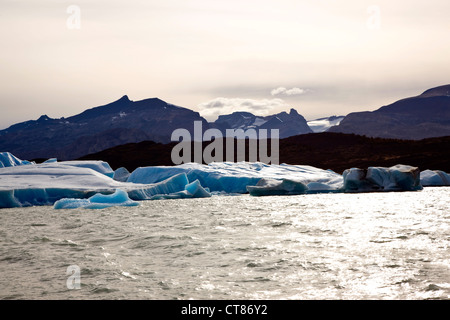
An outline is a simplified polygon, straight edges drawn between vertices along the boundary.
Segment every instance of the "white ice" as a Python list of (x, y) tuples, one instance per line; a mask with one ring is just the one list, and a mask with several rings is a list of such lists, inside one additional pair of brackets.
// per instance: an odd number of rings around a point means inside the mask
[[(114, 172), (107, 162), (99, 161), (69, 161), (57, 162), (56, 158), (41, 164), (36, 164), (20, 160), (8, 153), (2, 153), (2, 164), (7, 163), (8, 167), (0, 168), (0, 208), (40, 205), (52, 205), (57, 201), (65, 198), (84, 199), (72, 205), (89, 206), (89, 198), (98, 193), (108, 196), (120, 190), (125, 191), (130, 200), (147, 200), (210, 197), (212, 193), (238, 194), (247, 193), (258, 196), (268, 195), (299, 194), (330, 192), (412, 191), (422, 190), (421, 180), (426, 185), (448, 185), (450, 179), (446, 173), (426, 170), (420, 175), (419, 169), (411, 166), (399, 165), (390, 168), (372, 167), (365, 169), (352, 168), (347, 170), (341, 175), (329, 170), (325, 170), (309, 166), (283, 164), (279, 165), (271, 165), (245, 162), (235, 163), (228, 162), (205, 165), (194, 163), (189, 163), (176, 166), (159, 166), (138, 168), (130, 174), (126, 182), (114, 180), (113, 178), (125, 180), (128, 173), (124, 167)], [(70, 207), (70, 200), (61, 201)]]
[[(104, 174), (86, 167), (59, 162), (0, 168), (0, 208), (18, 207), (38, 205), (52, 205), (57, 201), (64, 198), (86, 199), (97, 193), (112, 194), (118, 189), (126, 191), (132, 200), (148, 200), (155, 196), (176, 194), (172, 197), (191, 197), (210, 196), (209, 192), (190, 192), (192, 188), (185, 173), (170, 176), (164, 181), (152, 184), (145, 184), (122, 182), (116, 181)], [(177, 194), (185, 190), (189, 191), (181, 195)], [(96, 168), (103, 167), (100, 162)]]
[(259, 181), (263, 178), (268, 179), (280, 180), (287, 179), (297, 181), (307, 185), (311, 183), (320, 183), (311, 186), (323, 189), (325, 184), (329, 189), (336, 190), (342, 188), (343, 184), (342, 176), (330, 170), (324, 170), (310, 166), (282, 164), (278, 165), (269, 165), (257, 162), (256, 163), (242, 162), (236, 163), (225, 162), (221, 163), (212, 163), (208, 165), (204, 165), (195, 163), (189, 163), (176, 166), (164, 166), (144, 167), (136, 169), (129, 177), (128, 182), (139, 183), (155, 183), (163, 180), (175, 174), (181, 173), (185, 173), (190, 181), (198, 180), (203, 187), (207, 187), (213, 192), (240, 193), (247, 193), (247, 186), (256, 186)]
[(67, 161), (57, 162), (60, 164), (77, 167), (85, 168), (89, 168), (94, 170), (107, 176), (112, 178), (114, 176), (114, 172), (108, 163), (103, 161), (89, 160), (84, 160), (82, 161)]
[(26, 160), (22, 160), (20, 159), (8, 152), (0, 152), (0, 168), (10, 167), (17, 166), (33, 164), (34, 163)]

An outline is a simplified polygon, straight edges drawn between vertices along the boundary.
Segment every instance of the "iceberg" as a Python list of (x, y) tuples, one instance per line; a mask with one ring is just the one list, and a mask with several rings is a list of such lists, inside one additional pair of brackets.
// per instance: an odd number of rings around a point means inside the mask
[(221, 163), (211, 163), (207, 165), (195, 163), (187, 163), (171, 167), (167, 166), (141, 167), (133, 171), (127, 181), (134, 183), (156, 183), (165, 179), (175, 174), (185, 173), (190, 181), (198, 180), (201, 186), (208, 188), (211, 192), (215, 192), (235, 193), (240, 194), (249, 192), (247, 187), (256, 186), (261, 179), (268, 179), (280, 181), (284, 179), (295, 181), (306, 185), (314, 183), (310, 186), (322, 189), (335, 190), (340, 190), (343, 186), (342, 176), (330, 170), (325, 170), (309, 166), (281, 164), (279, 165), (269, 165), (258, 162), (253, 163), (247, 162), (239, 162), (237, 163), (227, 162)]
[(1, 168), (26, 165), (32, 164), (34, 163), (26, 160), (22, 160), (16, 157), (10, 153), (8, 152), (0, 152), (0, 168)]
[(97, 208), (114, 205), (135, 205), (134, 201), (151, 200), (197, 198), (210, 197), (214, 194), (234, 195), (248, 193), (253, 196), (286, 195), (320, 193), (394, 191), (414, 191), (423, 189), (421, 182), (425, 185), (449, 185), (449, 175), (440, 171), (425, 170), (421, 174), (418, 168), (404, 165), (399, 165), (388, 168), (378, 167), (370, 167), (366, 169), (353, 168), (345, 170), (343, 175), (334, 172), (304, 165), (291, 165), (287, 164), (269, 165), (258, 162), (229, 162), (204, 164), (190, 163), (174, 166), (139, 167), (130, 174), (124, 167), (113, 171), (107, 162), (99, 161), (68, 161), (58, 162), (55, 158), (40, 164), (21, 160), (8, 153), (1, 153), (2, 167), (0, 171), (0, 208), (5, 208), (41, 205), (52, 205), (56, 208)]
[(311, 182), (306, 185), (303, 182), (290, 179), (274, 180), (276, 179), (267, 179), (263, 178), (258, 182), (256, 186), (247, 186), (247, 189), (252, 196), (260, 196), (283, 195), (296, 195), (305, 194), (328, 193), (335, 193), (342, 192), (342, 188), (336, 188), (331, 185), (328, 185), (324, 183), (316, 182)]
[[(48, 163), (8, 167), (0, 169), (0, 208), (22, 207), (40, 205), (53, 205), (57, 201), (65, 198), (88, 199), (97, 193), (108, 194), (114, 194), (118, 188), (125, 191), (131, 200), (149, 200), (156, 196), (177, 194), (173, 197), (202, 197), (210, 196), (206, 189), (195, 188), (196, 184), (191, 185), (185, 173), (177, 174), (157, 183), (144, 184), (116, 181), (104, 174), (90, 168), (79, 165), (68, 165), (63, 162), (57, 163)], [(182, 196), (178, 192), (184, 192)]]
[(420, 182), (420, 173), (419, 168), (405, 165), (397, 165), (389, 168), (379, 167), (370, 167), (366, 169), (353, 168), (345, 170), (343, 174), (345, 192), (363, 192), (386, 191), (413, 191), (422, 190), (422, 186)]
[(257, 186), (247, 186), (247, 189), (252, 196), (261, 196), (284, 195), (294, 195), (303, 194), (307, 192), (308, 187), (300, 181), (296, 181), (288, 179), (277, 180), (273, 179), (268, 179), (264, 178), (258, 181)]
[[(198, 180), (195, 180), (195, 181), (187, 185), (186, 184), (185, 190), (173, 193), (167, 194), (161, 194), (155, 195), (150, 197), (149, 200), (156, 200), (173, 199), (196, 198), (202, 198), (211, 197), (211, 193), (206, 189), (208, 188), (203, 188)], [(186, 177), (186, 176), (187, 175), (183, 174), (182, 175)]]
[(420, 178), (422, 186), (450, 186), (450, 175), (444, 172), (445, 171), (435, 170), (425, 170), (420, 173)]
[[(77, 161), (73, 160), (75, 161), (66, 161), (58, 162), (59, 164), (64, 165), (71, 166), (75, 167), (88, 168), (92, 169), (109, 177), (113, 178), (114, 174), (114, 172), (108, 163), (103, 161), (89, 160)], [(48, 159), (52, 162), (49, 163), (53, 163), (52, 160), (54, 159)]]
[(58, 158), (51, 158), (47, 160), (42, 163), (54, 163), (58, 162), (57, 159)]
[[(209, 197), (212, 195), (205, 189), (201, 188), (199, 182), (194, 181), (193, 183), (189, 183), (188, 179), (185, 173), (179, 173), (161, 182), (153, 184), (140, 184), (148, 187), (144, 188), (139, 188), (128, 192), (131, 199), (138, 200), (148, 200), (171, 199)], [(134, 183), (126, 183), (132, 185)]]
[(130, 176), (130, 173), (125, 167), (121, 167), (114, 171), (113, 179), (117, 181), (124, 182), (126, 182), (129, 176)]
[(118, 189), (112, 194), (106, 195), (98, 193), (87, 199), (66, 198), (59, 200), (54, 203), (54, 209), (74, 209), (78, 208), (91, 209), (102, 209), (111, 207), (116, 206), (138, 206), (139, 202), (130, 199), (126, 191)]

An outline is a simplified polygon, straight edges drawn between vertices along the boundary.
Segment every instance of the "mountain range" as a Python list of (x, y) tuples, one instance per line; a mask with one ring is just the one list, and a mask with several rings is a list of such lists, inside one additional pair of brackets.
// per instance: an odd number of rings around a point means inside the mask
[(266, 117), (257, 117), (249, 113), (238, 112), (219, 118), (215, 123), (208, 123), (199, 113), (186, 108), (173, 105), (156, 98), (147, 99), (135, 102), (130, 100), (126, 95), (118, 100), (109, 104), (89, 109), (79, 114), (66, 118), (54, 119), (44, 115), (37, 119), (15, 124), (4, 130), (0, 130), (0, 150), (8, 151), (23, 159), (56, 158), (63, 160), (75, 159), (84, 155), (94, 153), (118, 145), (149, 140), (162, 143), (170, 143), (173, 130), (182, 128), (187, 129), (194, 136), (194, 121), (201, 121), (203, 131), (213, 127), (225, 133), (226, 129), (247, 129), (251, 128), (280, 129), (280, 138), (312, 132), (308, 126), (306, 120), (293, 109), (289, 114), (285, 112)]
[(169, 142), (172, 131), (176, 128), (184, 128), (193, 133), (193, 121), (202, 121), (204, 126), (208, 126), (207, 121), (194, 111), (169, 104), (157, 98), (148, 99), (133, 102), (126, 95), (110, 104), (89, 109), (77, 115), (67, 118), (53, 119), (45, 115), (34, 121), (28, 121), (14, 125), (0, 132), (0, 149), (8, 151), (23, 159), (44, 158), (55, 157), (59, 159), (73, 159), (89, 153), (97, 152), (120, 144), (150, 140), (157, 142)]
[(194, 121), (201, 121), (203, 131), (212, 128), (219, 129), (226, 136), (226, 129), (269, 129), (279, 129), (279, 137), (282, 139), (294, 136), (327, 131), (363, 135), (369, 137), (375, 137), (416, 140), (432, 137), (450, 136), (450, 84), (430, 89), (418, 96), (400, 100), (371, 112), (355, 112), (345, 116), (335, 116), (308, 121), (294, 109), (269, 116), (257, 116), (248, 112), (236, 112), (226, 115), (221, 115), (215, 122), (209, 122), (193, 110), (173, 105), (157, 98), (152, 98), (133, 102), (126, 95), (114, 102), (101, 106), (88, 109), (81, 113), (67, 118), (54, 119), (44, 115), (38, 119), (19, 123), (0, 131), (0, 151), (8, 151), (23, 159), (56, 158), (63, 160), (75, 159), (113, 147), (125, 144), (146, 141), (165, 144), (171, 142), (171, 134), (175, 129), (186, 128), (193, 136), (194, 128)]
[(285, 112), (263, 117), (261, 116), (255, 116), (254, 114), (247, 112), (237, 112), (227, 115), (220, 115), (216, 121), (210, 124), (210, 128), (216, 128), (220, 130), (224, 136), (231, 136), (226, 134), (226, 129), (240, 129), (244, 130), (253, 129), (267, 129), (270, 137), (270, 129), (279, 129), (279, 138), (284, 138), (296, 135), (309, 133), (313, 132), (309, 126), (305, 118), (299, 114), (296, 110), (292, 108), (289, 113)]
[(397, 139), (418, 140), (433, 137), (450, 136), (450, 85), (444, 85), (427, 90), (420, 95), (400, 100), (371, 112), (357, 112), (348, 114), (338, 125), (329, 129), (330, 132), (352, 133), (372, 137), (392, 138)]

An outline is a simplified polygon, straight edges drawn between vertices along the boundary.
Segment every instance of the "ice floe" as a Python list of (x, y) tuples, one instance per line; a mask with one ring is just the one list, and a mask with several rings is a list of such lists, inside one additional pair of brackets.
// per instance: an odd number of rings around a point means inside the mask
[(315, 193), (407, 191), (419, 191), (424, 186), (450, 186), (450, 177), (446, 172), (426, 170), (421, 172), (417, 167), (399, 165), (388, 168), (380, 167), (370, 167), (366, 169), (354, 168), (348, 169), (341, 175), (330, 170), (326, 170), (304, 165), (269, 165), (262, 163), (241, 162), (237, 163), (225, 162), (206, 165), (191, 163), (174, 166), (155, 166), (138, 168), (130, 174), (126, 168), (120, 168), (114, 171), (105, 161), (65, 161), (59, 162), (55, 159), (50, 159), (41, 164), (21, 160), (9, 153), (4, 152), (0, 154), (0, 208), (18, 207), (40, 205), (52, 205), (56, 208), (100, 208), (115, 205), (135, 205), (135, 201), (146, 200), (197, 198), (211, 197), (212, 194), (238, 194), (249, 193), (253, 196), (310, 194)]
[(420, 173), (419, 168), (405, 165), (397, 165), (389, 168), (381, 167), (370, 167), (366, 169), (353, 168), (345, 170), (343, 174), (345, 192), (361, 192), (384, 191), (414, 191), (421, 190), (422, 186), (420, 183)]
[(102, 209), (111, 207), (116, 206), (138, 206), (139, 202), (130, 199), (127, 193), (124, 190), (118, 189), (112, 194), (106, 195), (98, 193), (87, 199), (69, 198), (64, 198), (55, 202), (53, 207), (56, 209), (75, 209), (79, 208), (88, 209)]
[(48, 163), (10, 167), (0, 169), (0, 208), (18, 207), (40, 205), (52, 205), (57, 201), (64, 198), (86, 199), (98, 193), (107, 194), (112, 194), (118, 189), (124, 190), (132, 200), (149, 200), (156, 196), (163, 196), (172, 194), (173, 198), (201, 197), (210, 196), (207, 191), (203, 192), (192, 187), (185, 173), (176, 174), (161, 182), (150, 184), (144, 184), (116, 181), (104, 174), (90, 168), (59, 162), (61, 163)]
[(8, 152), (0, 152), (0, 168), (17, 166), (33, 164), (34, 163), (26, 160), (21, 160), (10, 153)]
[(203, 187), (208, 187), (211, 192), (242, 193), (247, 193), (247, 186), (256, 186), (261, 179), (273, 179), (279, 181), (285, 179), (301, 182), (306, 185), (313, 183), (319, 183), (322, 187), (326, 185), (328, 189), (336, 190), (341, 189), (343, 185), (342, 176), (330, 170), (324, 170), (310, 166), (281, 164), (279, 165), (269, 165), (257, 162), (256, 163), (242, 162), (235, 163), (227, 162), (221, 163), (212, 163), (205, 165), (194, 163), (188, 163), (175, 166), (162, 166), (144, 167), (136, 169), (129, 177), (128, 182), (139, 183), (155, 183), (163, 180), (175, 174), (181, 173), (185, 173), (190, 181), (198, 180)]
[(420, 173), (421, 184), (424, 186), (450, 186), (450, 175), (444, 172), (445, 171), (435, 170), (425, 170)]
[(126, 182), (129, 176), (130, 176), (130, 172), (124, 167), (120, 167), (114, 171), (113, 179), (117, 181), (124, 182)]

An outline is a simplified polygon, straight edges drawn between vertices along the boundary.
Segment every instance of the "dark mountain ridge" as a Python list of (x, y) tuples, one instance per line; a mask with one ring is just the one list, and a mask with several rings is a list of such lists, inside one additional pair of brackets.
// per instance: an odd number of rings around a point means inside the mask
[(417, 140), (433, 137), (450, 136), (450, 85), (445, 85), (427, 90), (420, 95), (400, 100), (371, 112), (361, 112), (351, 113), (342, 120), (339, 125), (329, 129), (330, 132), (352, 133), (372, 137), (376, 137)]
[(0, 149), (9, 151), (17, 156), (25, 159), (38, 158), (48, 158), (55, 157), (61, 159), (74, 159), (87, 153), (100, 151), (121, 144), (146, 140), (168, 143), (173, 130), (177, 128), (184, 128), (193, 134), (193, 127), (194, 121), (202, 121), (204, 130), (208, 128), (208, 122), (200, 116), (198, 112), (169, 104), (157, 98), (152, 98), (134, 102), (130, 100), (126, 95), (121, 98), (109, 104), (89, 109), (79, 114), (67, 118), (53, 119), (45, 115), (36, 120), (19, 123), (0, 131)]
[[(208, 123), (199, 113), (186, 108), (175, 106), (157, 98), (152, 98), (133, 102), (126, 95), (111, 103), (86, 110), (79, 114), (66, 118), (54, 119), (44, 115), (37, 119), (15, 124), (4, 130), (0, 130), (0, 151), (8, 151), (23, 159), (48, 158), (57, 158), (61, 160), (75, 159), (87, 154), (95, 153), (115, 146), (144, 141), (152, 141), (165, 144), (171, 142), (171, 135), (175, 129), (187, 129), (193, 137), (195, 121), (202, 121), (202, 131), (212, 128), (217, 128), (226, 136), (226, 129), (267, 129), (269, 134), (271, 129), (278, 129), (280, 139), (312, 133), (307, 121), (295, 109), (268, 116), (257, 116), (247, 112), (237, 112), (227, 115), (222, 115), (213, 123)], [(431, 137), (450, 136), (450, 84), (426, 90), (419, 96), (403, 99), (372, 112), (363, 112), (351, 113), (342, 120), (339, 125), (329, 128), (329, 132), (349, 133), (371, 137), (376, 137), (411, 140), (418, 140)], [(332, 119), (324, 121), (311, 121), (318, 129), (332, 125)]]
[(54, 119), (44, 115), (38, 119), (22, 122), (0, 131), (0, 150), (8, 151), (23, 159), (46, 158), (57, 158), (61, 160), (75, 159), (86, 154), (98, 152), (105, 149), (123, 144), (149, 140), (161, 143), (169, 143), (174, 129), (187, 129), (193, 138), (194, 132), (194, 121), (202, 121), (202, 132), (210, 128), (219, 128), (225, 137), (225, 129), (239, 129), (257, 128), (272, 129), (279, 129), (281, 138), (311, 131), (304, 118), (293, 109), (289, 113), (283, 112), (275, 115), (264, 117), (258, 117), (250, 113), (237, 113), (221, 116), (216, 124), (207, 122), (199, 113), (186, 108), (173, 105), (157, 98), (153, 98), (137, 101), (131, 101), (126, 95), (116, 101), (105, 105), (88, 109), (79, 114), (66, 118)]
[(220, 115), (216, 121), (210, 124), (210, 127), (220, 129), (224, 137), (226, 134), (226, 129), (240, 129), (244, 130), (253, 129), (267, 129), (269, 135), (271, 129), (279, 129), (279, 138), (285, 138), (287, 137), (301, 134), (312, 133), (311, 129), (308, 125), (306, 119), (295, 110), (296, 109), (291, 108), (289, 113), (285, 112), (281, 112), (277, 114), (266, 116), (257, 116), (249, 112), (233, 112), (232, 114), (224, 115)]
[[(280, 163), (300, 165), (309, 165), (324, 169), (331, 169), (336, 172), (341, 173), (346, 169), (354, 167), (366, 168), (372, 166), (390, 167), (399, 164), (417, 166), (422, 170), (429, 169), (450, 172), (450, 148), (443, 147), (450, 145), (450, 136), (446, 137), (432, 138), (420, 140), (406, 140), (374, 138), (350, 134), (323, 132), (294, 136), (280, 140), (279, 149)], [(176, 143), (163, 144), (150, 141), (127, 144), (108, 149), (101, 152), (83, 156), (80, 160), (100, 160), (107, 161), (113, 168), (126, 167), (130, 172), (139, 167), (164, 165), (172, 167), (171, 152)], [(210, 143), (203, 142), (203, 149)], [(225, 155), (226, 143), (223, 143)], [(248, 153), (245, 159), (248, 160)]]

